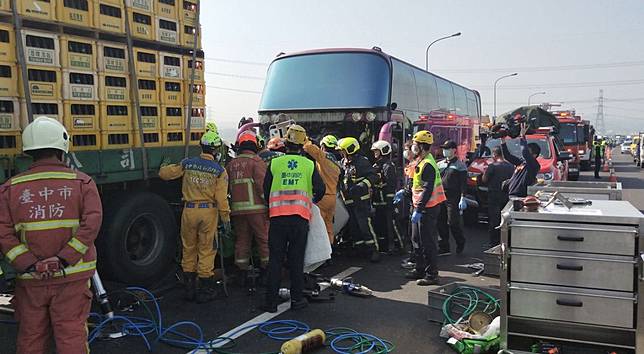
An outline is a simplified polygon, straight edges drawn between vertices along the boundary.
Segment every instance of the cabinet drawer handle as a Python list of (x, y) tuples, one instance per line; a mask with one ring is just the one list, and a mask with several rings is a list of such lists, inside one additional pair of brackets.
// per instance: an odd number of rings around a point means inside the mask
[(557, 238), (560, 241), (578, 242), (582, 242), (584, 241), (584, 237), (578, 236), (564, 236), (558, 235)]
[(583, 307), (583, 302), (579, 301), (575, 301), (563, 300), (557, 299), (556, 302), (556, 304), (561, 306), (576, 307)]
[(561, 264), (557, 264), (556, 267), (558, 270), (562, 270), (579, 271), (583, 271), (583, 266), (567, 265)]

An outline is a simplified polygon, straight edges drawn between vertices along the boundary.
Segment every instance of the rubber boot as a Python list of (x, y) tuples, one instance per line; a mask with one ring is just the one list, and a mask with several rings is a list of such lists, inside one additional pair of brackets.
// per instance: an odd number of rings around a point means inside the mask
[(196, 302), (200, 304), (210, 302), (216, 299), (217, 295), (217, 292), (215, 288), (215, 281), (213, 277), (209, 278), (198, 278), (198, 284), (196, 298)]
[(370, 261), (373, 263), (376, 263), (380, 261), (380, 253), (378, 249), (374, 246), (371, 251)]
[(187, 301), (195, 301), (196, 291), (196, 273), (192, 272), (188, 272), (184, 273), (184, 299)]

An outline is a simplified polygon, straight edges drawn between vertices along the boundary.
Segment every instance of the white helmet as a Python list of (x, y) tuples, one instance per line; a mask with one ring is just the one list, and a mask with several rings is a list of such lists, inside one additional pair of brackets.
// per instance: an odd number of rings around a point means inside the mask
[(66, 153), (69, 151), (70, 137), (63, 125), (55, 119), (44, 116), (39, 116), (25, 128), (22, 134), (23, 148), (24, 152), (28, 151), (48, 148), (61, 150)]
[(389, 142), (383, 140), (379, 140), (379, 141), (374, 142), (371, 147), (371, 151), (378, 150), (381, 154), (381, 155), (385, 156), (390, 154), (392, 150), (391, 145)]

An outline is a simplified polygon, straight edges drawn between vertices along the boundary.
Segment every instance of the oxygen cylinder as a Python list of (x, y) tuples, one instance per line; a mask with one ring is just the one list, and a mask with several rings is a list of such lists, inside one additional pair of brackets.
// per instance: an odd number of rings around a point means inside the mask
[(302, 354), (310, 352), (314, 349), (318, 348), (323, 346), (326, 339), (325, 333), (319, 329), (314, 329), (314, 330), (299, 336), (295, 338), (284, 343), (281, 348), (281, 354)]

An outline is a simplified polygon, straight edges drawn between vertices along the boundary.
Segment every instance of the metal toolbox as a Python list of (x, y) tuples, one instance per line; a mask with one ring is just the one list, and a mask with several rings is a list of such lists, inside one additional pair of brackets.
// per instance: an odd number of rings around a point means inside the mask
[(513, 283), (510, 287), (510, 311), (509, 315), (572, 322), (628, 328), (633, 328), (633, 315), (635, 308), (635, 296), (631, 293), (626, 293), (558, 287), (541, 286), (532, 284)]
[(644, 353), (644, 314), (644, 306), (640, 306), (644, 277), (644, 241), (638, 236), (644, 224), (643, 215), (628, 202), (613, 200), (592, 200), (592, 205), (576, 206), (569, 210), (564, 206), (551, 205), (536, 212), (512, 211), (510, 203), (504, 210), (504, 223), (502, 227), (501, 257), (501, 330), (502, 348), (515, 352), (529, 352), (531, 345), (541, 341), (563, 345), (574, 350), (565, 352), (601, 352)]
[(528, 187), (528, 195), (534, 195), (537, 191), (552, 192), (559, 191), (567, 197), (573, 197), (597, 200), (622, 200), (622, 184), (619, 182), (596, 182), (574, 181), (552, 181), (545, 185), (536, 185)]

